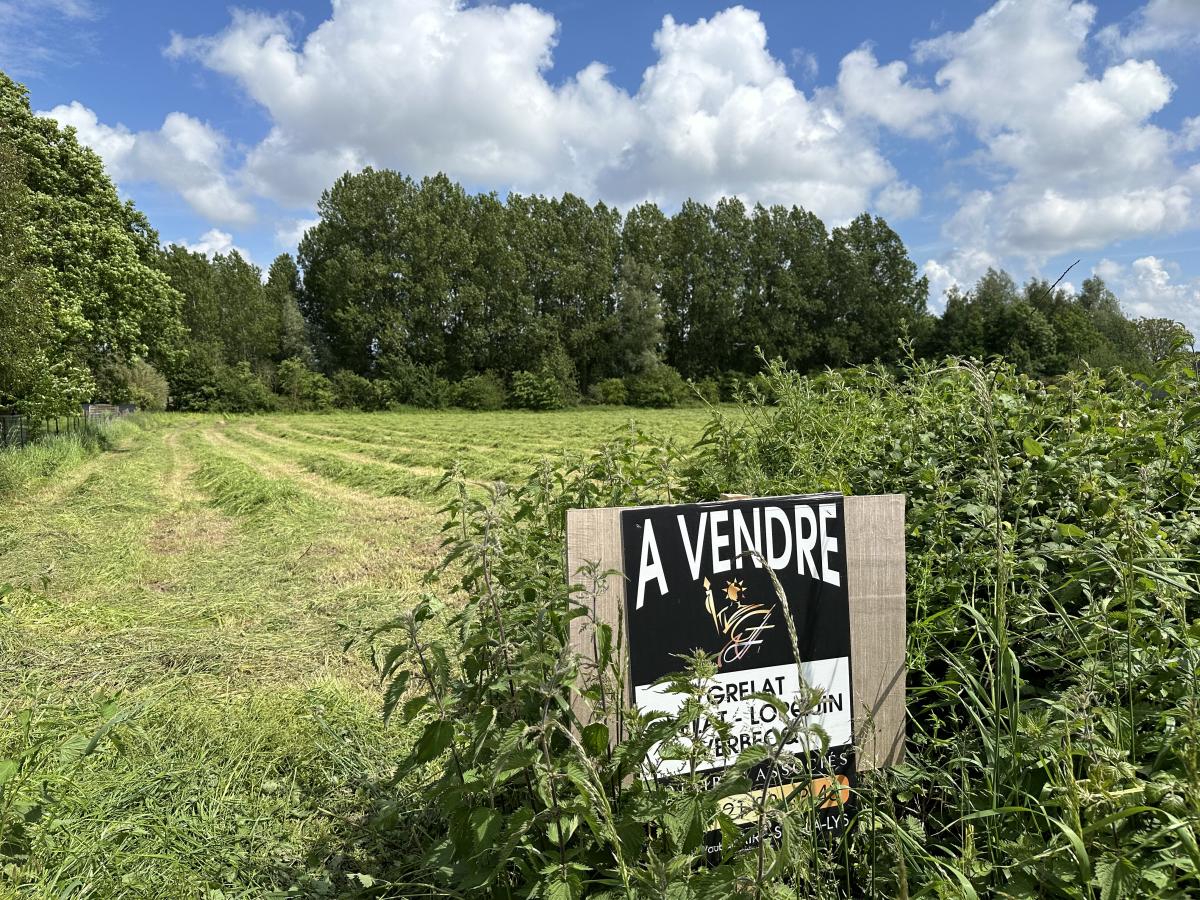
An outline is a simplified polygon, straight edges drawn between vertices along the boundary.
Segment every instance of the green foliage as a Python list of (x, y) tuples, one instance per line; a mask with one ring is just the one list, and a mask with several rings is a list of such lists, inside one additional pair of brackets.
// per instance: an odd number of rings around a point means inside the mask
[(589, 399), (598, 404), (613, 405), (625, 405), (628, 395), (624, 379), (614, 377), (602, 380), (592, 385), (589, 391)]
[(251, 370), (249, 363), (242, 361), (233, 366), (225, 366), (220, 369), (217, 382), (217, 397), (209, 408), (225, 412), (252, 412), (265, 411), (274, 408), (275, 399), (264, 380)]
[(381, 389), (381, 395), (389, 396), (394, 403), (433, 409), (444, 409), (453, 402), (453, 385), (431, 368), (414, 363), (403, 357), (386, 359), (381, 368), (385, 388)]
[(129, 203), (121, 202), (96, 153), (78, 143), (74, 130), (32, 114), (25, 89), (0, 73), (0, 128), (7, 194), (16, 180), (24, 181), (2, 205), (9, 224), (0, 225), (0, 231), (10, 235), (19, 230), (20, 256), (32, 270), (16, 289), (26, 297), (32, 289), (52, 298), (49, 329), (45, 327), (45, 311), (35, 310), (22, 327), (29, 337), (20, 348), (33, 365), (41, 352), (50, 362), (50, 378), (22, 388), (21, 404), (44, 413), (65, 413), (91, 388), (89, 368), (112, 358), (144, 357), (154, 361), (171, 356), (181, 336), (178, 319), (180, 297), (152, 264), (157, 238), (142, 215)]
[(715, 379), (711, 378), (705, 378), (692, 386), (695, 393), (700, 399), (706, 403), (715, 405), (721, 401), (721, 392), (720, 387)]
[(338, 370), (329, 381), (332, 388), (334, 405), (340, 408), (373, 411), (383, 408), (384, 404), (378, 384), (347, 370)]
[(454, 388), (454, 405), (465, 409), (495, 411), (505, 407), (507, 399), (507, 394), (503, 380), (496, 373), (489, 372), (463, 378)]
[(629, 403), (636, 406), (659, 407), (668, 407), (678, 405), (695, 396), (687, 384), (674, 367), (663, 364), (658, 364), (638, 373), (626, 377), (625, 381)]
[[(1200, 381), (1178, 357), (1150, 384), (1119, 375), (1071, 374), (1050, 387), (1001, 364), (918, 364), (803, 377), (775, 363), (763, 378), (774, 403), (751, 399), (733, 416), (717, 413), (693, 457), (636, 435), (557, 469), (545, 465), (525, 482), (483, 495), (453, 480), (446, 527), (448, 558), (467, 603), (442, 638), (430, 626), (444, 617), (432, 597), (387, 628), (399, 641), (380, 661), (390, 717), (419, 718), (422, 734), (400, 773), (420, 784), (425, 819), (408, 846), (412, 880), (447, 893), (482, 896), (699, 896), (796, 896), (845, 896), (1175, 897), (1200, 892), (1199, 791), (1200, 647), (1193, 610), (1200, 594), (1198, 482), (1191, 462), (1200, 451)], [(660, 785), (637, 775), (650, 745), (703, 716), (705, 659), (694, 659), (674, 687), (688, 697), (678, 720), (636, 715), (619, 700), (625, 680), (611, 631), (597, 629), (598, 668), (576, 657), (566, 642), (571, 618), (591, 615), (606, 572), (572, 572), (584, 599), (572, 605), (561, 576), (566, 509), (711, 499), (722, 491), (773, 495), (826, 490), (907, 495), (909, 758), (893, 771), (862, 773), (844, 857), (817, 838), (808, 804), (767, 805), (763, 821), (782, 841), (711, 867), (698, 866), (700, 836), (710, 822), (722, 825), (726, 851), (732, 834), (716, 803), (766, 751), (745, 754), (716, 788), (691, 779)], [(682, 740), (671, 750), (686, 760), (699, 746)]]
[(146, 360), (136, 358), (127, 361), (115, 360), (97, 366), (95, 392), (97, 397), (111, 403), (134, 403), (140, 411), (161, 411), (166, 409), (169, 395), (169, 387), (166, 378)]
[(335, 403), (335, 392), (330, 380), (320, 373), (312, 371), (300, 357), (291, 357), (280, 363), (275, 374), (276, 391), (287, 401), (288, 408), (295, 410), (313, 409), (317, 410), (331, 408)]
[(512, 406), (520, 409), (543, 410), (558, 409), (567, 405), (567, 398), (562, 384), (552, 371), (544, 369), (539, 372), (519, 371), (513, 374), (510, 402)]

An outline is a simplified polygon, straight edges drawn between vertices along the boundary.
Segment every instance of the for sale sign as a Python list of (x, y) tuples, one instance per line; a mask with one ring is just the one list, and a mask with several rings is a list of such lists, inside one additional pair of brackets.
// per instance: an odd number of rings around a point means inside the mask
[[(806, 772), (843, 787), (851, 778), (853, 737), (850, 614), (847, 588), (846, 535), (843, 498), (835, 493), (621, 510), (620, 525), (626, 583), (625, 596), (633, 702), (639, 709), (676, 713), (686, 699), (657, 682), (684, 667), (681, 658), (700, 648), (716, 659), (717, 672), (705, 689), (714, 721), (704, 721), (690, 738), (706, 742), (711, 760), (702, 767), (716, 774), (750, 745), (776, 746), (783, 739), (788, 755), (807, 761)], [(688, 761), (661, 757), (656, 750), (652, 760), (660, 777), (688, 771)], [(767, 698), (778, 698), (801, 726), (786, 730), (778, 706)], [(771, 793), (797, 787), (775, 770)], [(827, 752), (820, 754), (822, 743), (813, 726), (827, 735)], [(766, 766), (752, 776), (767, 779)]]

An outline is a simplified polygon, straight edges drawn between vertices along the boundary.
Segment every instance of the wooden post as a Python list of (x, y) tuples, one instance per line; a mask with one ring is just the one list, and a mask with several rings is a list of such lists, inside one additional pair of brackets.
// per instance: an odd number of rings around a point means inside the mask
[[(846, 556), (850, 618), (855, 740), (860, 771), (899, 764), (904, 758), (906, 611), (904, 523), (905, 498), (901, 495), (845, 496)], [(584, 586), (573, 597), (588, 606), (590, 614), (571, 621), (570, 647), (585, 660), (594, 660), (595, 633), (592, 621), (607, 623), (612, 628), (614, 646), (628, 647), (627, 635), (621, 634), (626, 594), (625, 578), (612, 573), (596, 592), (583, 572), (593, 563), (598, 573), (624, 571), (619, 508), (568, 509), (566, 563), (568, 583)], [(611, 711), (607, 721), (612, 739), (618, 740), (615, 711)], [(628, 704), (633, 691), (627, 676), (622, 703)], [(575, 712), (585, 715), (581, 700)], [(726, 494), (722, 499), (744, 499)], [(621, 670), (629, 673), (623, 660)]]

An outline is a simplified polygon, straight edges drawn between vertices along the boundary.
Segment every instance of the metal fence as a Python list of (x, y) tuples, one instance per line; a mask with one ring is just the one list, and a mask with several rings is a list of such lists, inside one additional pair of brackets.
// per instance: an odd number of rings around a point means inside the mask
[(137, 410), (132, 404), (113, 405), (107, 404), (86, 404), (79, 415), (37, 418), (21, 415), (0, 415), (0, 448), (21, 447), (48, 436), (77, 433), (81, 433), (93, 425), (107, 422), (114, 418), (123, 417)]

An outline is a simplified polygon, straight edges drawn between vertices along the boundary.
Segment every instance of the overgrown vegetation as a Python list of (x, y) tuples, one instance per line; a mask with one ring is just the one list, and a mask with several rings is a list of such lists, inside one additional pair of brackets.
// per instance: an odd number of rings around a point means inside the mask
[[(443, 638), (428, 627), (450, 590), (446, 583), (390, 626), (398, 641), (381, 662), (393, 718), (425, 717), (426, 725), (402, 771), (415, 802), (396, 813), (411, 871), (395, 891), (489, 897), (778, 896), (1101, 897), (1188, 896), (1200, 891), (1200, 778), (1196, 747), (1200, 723), (1196, 457), (1200, 443), (1200, 383), (1178, 358), (1148, 376), (1075, 374), (1048, 385), (1001, 365), (909, 363), (900, 370), (864, 369), (807, 378), (773, 365), (765, 381), (776, 403), (756, 402), (713, 418), (698, 453), (690, 459), (658, 441), (634, 436), (562, 468), (543, 467), (527, 481), (480, 497), (461, 487), (449, 505), (446, 535), (467, 602)], [(901, 768), (860, 777), (854, 822), (840, 845), (818, 838), (809, 801), (764, 807), (758, 824), (781, 839), (740, 856), (719, 800), (750, 788), (741, 775), (764, 751), (748, 751), (715, 789), (689, 778), (670, 788), (644, 777), (649, 744), (702, 721), (703, 693), (687, 675), (676, 686), (692, 697), (677, 721), (651, 720), (624, 709), (626, 736), (610, 753), (604, 715), (618, 705), (617, 635), (600, 636), (609, 687), (566, 649), (567, 621), (589, 609), (571, 604), (562, 574), (564, 510), (572, 506), (626, 505), (708, 498), (727, 490), (762, 495), (829, 490), (908, 495), (909, 757)], [(704, 830), (720, 824), (728, 858), (716, 868), (700, 865)], [(600, 572), (576, 575), (586, 590)], [(581, 669), (588, 689), (575, 693)]]

